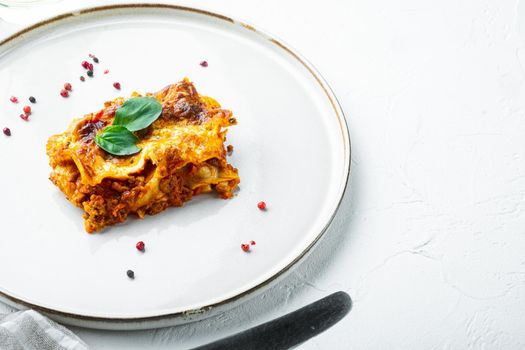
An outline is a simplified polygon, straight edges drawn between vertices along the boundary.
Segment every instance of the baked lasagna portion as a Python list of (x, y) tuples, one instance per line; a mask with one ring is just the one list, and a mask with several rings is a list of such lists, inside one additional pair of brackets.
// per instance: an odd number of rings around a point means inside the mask
[[(95, 136), (112, 124), (116, 111), (127, 99), (119, 98), (105, 104), (103, 109), (73, 121), (66, 132), (49, 137), (47, 151), (52, 169), (50, 179), (66, 196), (74, 204), (84, 210), (85, 230), (90, 233), (102, 230), (104, 227), (125, 221), (130, 213), (142, 218), (146, 215), (154, 215), (170, 207), (178, 207), (197, 194), (214, 191), (223, 199), (231, 198), (240, 181), (237, 170), (226, 161), (227, 153), (224, 144), (228, 127), (237, 123), (231, 111), (223, 109), (214, 99), (198, 94), (192, 83), (185, 79), (181, 82), (168, 86), (157, 93), (144, 95), (154, 97), (162, 106), (162, 111), (158, 119), (145, 129), (134, 133), (139, 139), (137, 146), (141, 149), (138, 153), (127, 156), (116, 156), (106, 152), (95, 143)], [(141, 96), (135, 92), (132, 97)]]

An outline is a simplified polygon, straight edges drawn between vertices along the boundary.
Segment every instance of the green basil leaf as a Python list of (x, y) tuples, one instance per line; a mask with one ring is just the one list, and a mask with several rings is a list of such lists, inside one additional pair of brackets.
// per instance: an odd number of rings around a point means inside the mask
[(114, 125), (120, 125), (125, 127), (130, 131), (136, 131), (141, 130), (147, 127), (159, 117), (162, 111), (162, 106), (154, 97), (135, 97), (127, 100), (117, 109), (113, 124)]
[(103, 130), (100, 134), (96, 135), (95, 140), (96, 144), (108, 153), (121, 156), (135, 154), (141, 150), (135, 144), (140, 139), (123, 126), (116, 126), (109, 126)]

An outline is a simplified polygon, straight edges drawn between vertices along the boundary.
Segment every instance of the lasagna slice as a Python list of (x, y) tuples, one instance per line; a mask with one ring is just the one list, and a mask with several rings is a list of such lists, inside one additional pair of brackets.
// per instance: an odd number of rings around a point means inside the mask
[[(231, 111), (223, 109), (213, 98), (199, 95), (191, 82), (186, 79), (180, 82), (169, 86), (156, 93), (145, 96), (154, 97), (162, 106), (162, 113), (148, 128), (134, 133), (139, 139), (137, 146), (141, 149), (138, 153), (127, 156), (115, 156), (101, 149), (94, 141), (95, 136), (112, 124), (116, 111), (127, 99), (119, 98), (105, 104), (103, 109), (73, 121), (66, 132), (49, 137), (47, 151), (52, 169), (50, 179), (66, 196), (68, 200), (84, 210), (85, 228), (88, 233), (99, 231), (108, 226), (123, 222), (132, 213), (142, 219), (146, 214), (154, 215), (170, 207), (178, 207), (200, 193), (215, 191), (220, 198), (230, 199), (240, 181), (237, 170), (226, 161), (227, 152), (224, 145), (228, 127), (237, 123)], [(135, 92), (132, 97), (141, 96)]]

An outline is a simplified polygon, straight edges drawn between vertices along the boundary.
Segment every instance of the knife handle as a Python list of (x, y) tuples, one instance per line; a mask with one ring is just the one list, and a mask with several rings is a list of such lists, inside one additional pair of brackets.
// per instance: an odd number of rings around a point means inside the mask
[(352, 303), (351, 299), (347, 293), (339, 291), (288, 314), (268, 322), (239, 333), (193, 349), (194, 350), (220, 350), (224, 349), (233, 350), (263, 350), (270, 349), (279, 350), (290, 349), (323, 332), (335, 324), (340, 320), (350, 311)]

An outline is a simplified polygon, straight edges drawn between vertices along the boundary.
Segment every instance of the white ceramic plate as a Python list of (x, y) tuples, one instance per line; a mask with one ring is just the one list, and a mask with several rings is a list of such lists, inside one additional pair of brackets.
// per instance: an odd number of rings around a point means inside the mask
[[(266, 286), (293, 266), (321, 237), (334, 215), (344, 191), (349, 170), (350, 148), (347, 127), (341, 110), (326, 84), (316, 71), (289, 47), (252, 27), (223, 16), (199, 10), (165, 5), (121, 5), (89, 9), (73, 14), (66, 14), (36, 25), (0, 43), (0, 127), (10, 126), (12, 137), (0, 134), (1, 198), (0, 294), (5, 301), (20, 307), (33, 307), (65, 323), (97, 328), (131, 329), (165, 326), (206, 317), (233, 305)], [(199, 92), (214, 97), (226, 108), (233, 110), (240, 124), (230, 129), (227, 141), (236, 147), (230, 162), (239, 169), (241, 181), (239, 194), (231, 200), (221, 200), (209, 195), (197, 197), (182, 208), (167, 210), (159, 215), (141, 220), (131, 219), (100, 234), (84, 233), (82, 215), (48, 179), (50, 170), (45, 150), (47, 138), (66, 129), (72, 118), (99, 109), (104, 101), (136, 91), (155, 91), (186, 76), (194, 82)], [(81, 84), (78, 77), (85, 72), (80, 64), (91, 52), (101, 60), (95, 68), (95, 77)], [(18, 117), (30, 94), (37, 98), (29, 123)], [(58, 95), (65, 81), (73, 83), (73, 91), (67, 100)], [(239, 245), (252, 240), (257, 242), (250, 254), (242, 252)], [(140, 253), (134, 247), (140, 239), (146, 243), (146, 253)], [(268, 211), (261, 212), (256, 205), (262, 199), (268, 203)], [(130, 281), (125, 274), (128, 269), (135, 270), (136, 279)], [(123, 91), (117, 92), (111, 84), (116, 81), (121, 83)], [(17, 105), (9, 102), (11, 94), (21, 99)], [(198, 64), (203, 60), (210, 62), (206, 69)]]

